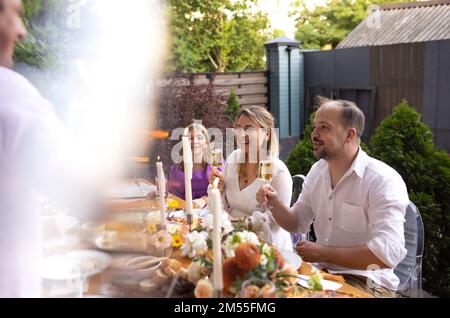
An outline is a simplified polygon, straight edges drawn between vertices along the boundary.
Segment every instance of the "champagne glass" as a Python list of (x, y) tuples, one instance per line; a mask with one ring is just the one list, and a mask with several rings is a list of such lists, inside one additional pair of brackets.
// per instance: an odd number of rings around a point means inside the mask
[[(273, 176), (273, 158), (269, 157), (269, 158), (265, 160), (261, 160), (259, 163), (258, 176), (258, 178), (263, 180), (265, 184), (269, 184), (272, 180)], [(265, 211), (271, 208), (271, 207), (267, 205), (267, 203), (263, 202), (265, 203), (259, 204), (256, 207), (262, 211)]]
[(223, 153), (222, 149), (218, 148), (217, 148), (211, 151), (211, 166), (215, 167), (217, 169), (221, 167), (222, 166), (223, 158)]

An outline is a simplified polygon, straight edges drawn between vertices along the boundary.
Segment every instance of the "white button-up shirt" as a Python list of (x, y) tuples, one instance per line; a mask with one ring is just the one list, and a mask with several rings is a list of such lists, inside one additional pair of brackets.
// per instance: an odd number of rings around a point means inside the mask
[(73, 158), (69, 134), (54, 113), (52, 107), (24, 77), (11, 70), (0, 67), (0, 226), (0, 297), (40, 297), (40, 272), (39, 263), (41, 255), (40, 208), (39, 193), (45, 193), (60, 198), (71, 195), (74, 190), (70, 182), (76, 179), (68, 177), (67, 171), (72, 171), (76, 177), (78, 165), (73, 164), (66, 169), (62, 168), (67, 158)]
[(297, 216), (299, 232), (306, 233), (309, 229), (312, 222), (318, 244), (335, 247), (352, 247), (366, 245), (381, 261), (392, 268), (384, 269), (353, 270), (332, 264), (316, 264), (320, 267), (328, 269), (330, 273), (344, 273), (358, 275), (367, 277), (377, 284), (395, 291), (400, 281), (393, 270), (406, 255), (404, 232), (404, 216), (409, 200), (406, 186), (400, 175), (393, 169), (384, 163), (367, 155), (363, 150), (359, 148), (359, 152), (351, 167), (334, 188), (331, 187), (331, 179), (328, 165), (325, 160), (321, 160), (314, 164), (307, 176), (298, 200), (293, 208)]

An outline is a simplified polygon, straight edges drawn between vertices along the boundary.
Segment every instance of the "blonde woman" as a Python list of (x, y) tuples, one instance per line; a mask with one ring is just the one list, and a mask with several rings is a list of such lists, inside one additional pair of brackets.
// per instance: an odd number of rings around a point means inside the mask
[[(190, 138), (192, 152), (194, 165), (193, 164), (192, 187), (192, 194), (195, 206), (200, 208), (205, 206), (206, 204), (207, 191), (209, 183), (208, 181), (213, 169), (211, 165), (208, 162), (208, 158), (210, 151), (210, 138), (206, 128), (202, 124), (194, 123), (186, 127), (184, 135)], [(172, 165), (169, 176), (169, 192), (184, 200), (185, 200), (185, 183), (183, 162), (180, 164), (176, 164)], [(223, 166), (217, 169), (221, 171)]]
[(219, 185), (231, 216), (237, 218), (250, 217), (254, 229), (261, 228), (264, 234), (266, 241), (278, 247), (292, 251), (292, 243), (290, 234), (278, 225), (269, 211), (260, 211), (265, 209), (258, 205), (256, 195), (260, 187), (266, 182), (258, 177), (260, 161), (271, 158), (272, 164), (272, 177), (270, 184), (281, 195), (281, 199), (286, 205), (290, 204), (292, 193), (292, 181), (290, 173), (286, 166), (278, 157), (279, 144), (275, 129), (275, 121), (273, 117), (264, 107), (252, 106), (241, 110), (235, 122), (235, 138), (238, 148), (227, 159), (223, 173), (214, 170), (210, 182), (217, 176), (220, 180)]

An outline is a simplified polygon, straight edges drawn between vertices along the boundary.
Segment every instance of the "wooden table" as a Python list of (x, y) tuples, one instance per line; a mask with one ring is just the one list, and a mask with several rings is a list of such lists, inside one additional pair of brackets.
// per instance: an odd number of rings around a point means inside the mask
[[(152, 294), (141, 292), (139, 291), (137, 286), (133, 286), (133, 284), (125, 285), (112, 283), (110, 279), (114, 274), (114, 269), (109, 269), (103, 273), (90, 278), (89, 287), (88, 291), (84, 294), (88, 297), (91, 297), (95, 295), (101, 295), (106, 293), (108, 297), (135, 297), (144, 298), (165, 297), (165, 294), (160, 292), (150, 293)], [(371, 298), (372, 296), (348, 284), (344, 281), (336, 280), (343, 285), (337, 292), (355, 298)], [(308, 275), (312, 275), (312, 267), (310, 263), (302, 262), (302, 264), (298, 271), (299, 274)], [(181, 260), (185, 267), (189, 266), (190, 260), (186, 258), (181, 258), (178, 250), (171, 257)], [(186, 297), (193, 297), (192, 293), (183, 296)], [(112, 257), (125, 257), (124, 255), (116, 256)], [(130, 255), (130, 258), (134, 256)]]
[[(98, 295), (103, 295), (111, 297), (163, 297), (166, 295), (155, 293), (157, 294), (149, 294), (138, 291), (138, 288), (131, 283), (130, 286), (118, 285), (112, 281), (117, 272), (116, 268), (125, 262), (129, 258), (136, 256), (136, 253), (131, 254), (110, 253), (113, 259), (113, 265), (103, 273), (93, 276), (89, 278), (88, 289), (84, 294), (84, 296), (91, 297)], [(337, 292), (342, 293), (357, 298), (370, 298), (370, 295), (346, 283), (337, 276), (336, 275), (336, 280), (343, 285)], [(312, 267), (310, 263), (302, 262), (302, 264), (298, 271), (299, 274), (308, 275), (312, 275)], [(180, 260), (186, 268), (190, 263), (190, 259), (181, 257), (179, 250), (175, 250), (172, 257)], [(170, 195), (170, 198), (177, 201), (180, 209), (185, 209), (185, 201), (175, 196)], [(51, 294), (47, 285), (44, 289), (43, 297), (51, 297)], [(84, 248), (89, 248), (91, 247), (84, 246)]]

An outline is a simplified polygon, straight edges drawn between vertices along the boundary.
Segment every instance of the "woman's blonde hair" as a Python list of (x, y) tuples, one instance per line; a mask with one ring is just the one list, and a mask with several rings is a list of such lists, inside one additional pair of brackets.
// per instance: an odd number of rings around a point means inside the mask
[(263, 128), (270, 132), (270, 136), (268, 141), (266, 150), (269, 155), (273, 157), (277, 157), (279, 150), (279, 143), (278, 138), (275, 131), (275, 120), (271, 113), (263, 107), (259, 106), (250, 106), (241, 109), (238, 115), (234, 124), (235, 128), (237, 123), (241, 116), (245, 116), (249, 118), (254, 122), (257, 123), (260, 128)]
[[(190, 133), (194, 132), (195, 131), (200, 131), (204, 137), (206, 141), (206, 148), (203, 152), (202, 159), (202, 164), (205, 168), (208, 164), (209, 160), (209, 155), (211, 151), (211, 147), (210, 138), (209, 134), (206, 128), (202, 125), (198, 123), (194, 122), (186, 127), (184, 131), (183, 136), (189, 137)], [(183, 160), (180, 164), (180, 165), (184, 170), (184, 168)]]

